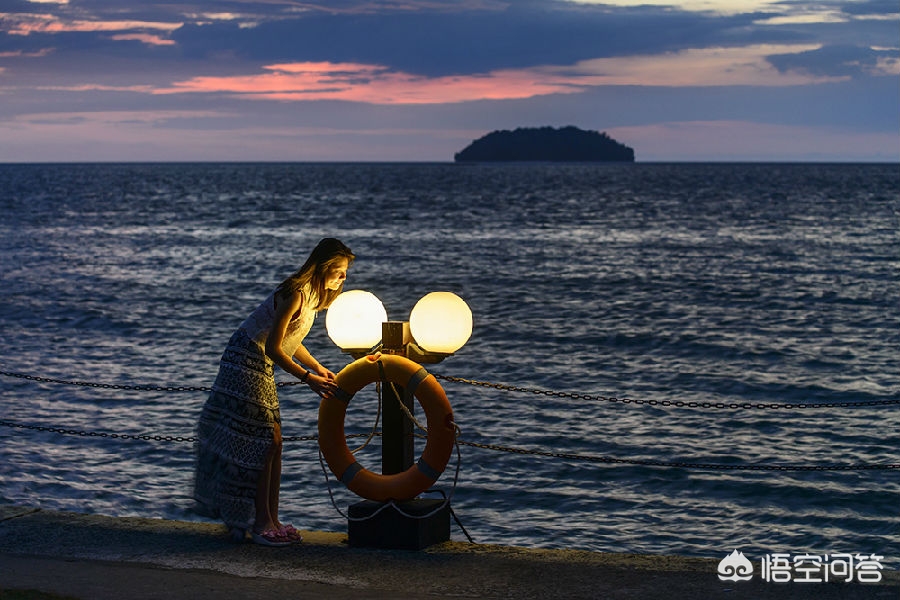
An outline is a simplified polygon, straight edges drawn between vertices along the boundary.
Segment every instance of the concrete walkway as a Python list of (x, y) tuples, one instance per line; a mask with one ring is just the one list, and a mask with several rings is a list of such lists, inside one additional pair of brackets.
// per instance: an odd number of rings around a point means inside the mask
[(383, 550), (348, 548), (344, 533), (304, 532), (304, 544), (281, 549), (229, 542), (223, 525), (140, 518), (120, 518), (47, 511), (24, 507), (0, 506), (0, 599), (6, 590), (37, 590), (83, 600), (127, 599), (208, 600), (223, 598), (307, 599), (327, 597), (331, 599), (498, 598), (533, 599), (564, 598), (679, 599), (683, 598), (726, 599), (900, 599), (900, 574), (886, 571), (881, 584), (774, 584), (756, 580), (745, 583), (721, 582), (715, 573), (719, 559), (627, 555), (568, 550), (543, 550), (449, 542), (420, 551)]

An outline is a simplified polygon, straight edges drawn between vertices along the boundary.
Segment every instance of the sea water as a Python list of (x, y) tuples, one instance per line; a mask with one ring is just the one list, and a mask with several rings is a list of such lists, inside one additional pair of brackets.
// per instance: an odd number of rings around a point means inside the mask
[[(746, 553), (875, 553), (896, 566), (900, 557), (900, 469), (756, 471), (753, 466), (897, 465), (900, 461), (900, 169), (895, 165), (767, 164), (454, 165), (450, 164), (96, 164), (0, 166), (0, 367), (6, 373), (121, 385), (209, 387), (232, 329), (285, 277), (298, 268), (320, 237), (338, 236), (358, 254), (345, 289), (367, 289), (382, 299), (392, 320), (406, 320), (417, 299), (433, 290), (453, 291), (466, 300), (474, 315), (474, 335), (456, 355), (429, 369), (441, 375), (501, 384), (493, 388), (443, 380), (465, 442), (528, 451), (521, 454), (463, 444), (451, 506), (475, 542), (641, 553), (724, 556), (736, 548)], [(91, 513), (200, 520), (191, 510), (192, 444), (188, 442), (89, 437), (1, 426), (0, 502)], [(203, 392), (120, 390), (45, 383), (5, 375), (0, 378), (0, 412), (4, 421), (98, 433), (190, 437), (205, 397)], [(347, 523), (331, 502), (314, 440), (286, 442), (281, 497), (282, 519), (304, 528), (344, 532)], [(285, 436), (315, 436), (318, 398), (302, 385), (280, 389)], [(306, 342), (313, 355), (336, 372), (351, 360), (329, 341), (321, 314)], [(347, 430), (368, 432), (378, 409), (372, 385), (352, 400)], [(378, 471), (381, 445), (377, 437), (358, 457), (363, 464)], [(331, 479), (335, 502), (342, 511), (358, 499)], [(734, 466), (749, 470), (652, 466), (645, 462)], [(457, 466), (456, 454), (438, 486), (450, 492)], [(830, 405), (802, 410), (767, 406), (795, 403)], [(553, 453), (625, 461), (598, 462)]]

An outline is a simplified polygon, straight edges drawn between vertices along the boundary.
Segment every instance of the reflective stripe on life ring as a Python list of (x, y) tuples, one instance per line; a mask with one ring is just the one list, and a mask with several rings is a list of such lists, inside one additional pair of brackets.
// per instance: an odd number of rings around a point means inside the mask
[[(335, 397), (323, 399), (320, 404), (318, 416), (319, 446), (332, 472), (352, 491), (363, 498), (380, 502), (409, 500), (427, 490), (441, 475), (449, 461), (455, 436), (452, 409), (443, 389), (434, 377), (418, 364), (404, 357), (395, 355), (375, 355), (364, 357), (348, 365), (337, 374), (336, 379), (339, 390)], [(378, 474), (367, 470), (358, 463), (347, 446), (344, 429), (346, 408), (353, 396), (366, 385), (380, 380), (382, 368), (387, 381), (397, 384), (413, 394), (426, 413), (428, 434), (426, 445), (418, 462), (402, 473), (387, 475)]]

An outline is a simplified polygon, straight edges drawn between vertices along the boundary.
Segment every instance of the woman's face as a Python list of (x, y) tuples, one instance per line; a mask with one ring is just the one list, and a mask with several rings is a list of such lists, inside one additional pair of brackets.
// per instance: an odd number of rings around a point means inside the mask
[(346, 278), (349, 264), (348, 259), (343, 258), (328, 270), (325, 276), (325, 288), (331, 290), (338, 290)]

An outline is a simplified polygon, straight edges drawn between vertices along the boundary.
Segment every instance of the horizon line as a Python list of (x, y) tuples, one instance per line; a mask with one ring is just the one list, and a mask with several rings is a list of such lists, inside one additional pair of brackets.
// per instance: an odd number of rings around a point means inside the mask
[(464, 166), (507, 165), (551, 165), (555, 166), (570, 165), (631, 165), (642, 164), (646, 165), (673, 164), (720, 164), (724, 165), (745, 164), (763, 165), (767, 164), (854, 165), (900, 165), (900, 156), (896, 159), (792, 159), (788, 160), (768, 159), (702, 160), (668, 160), (600, 161), (469, 161), (457, 162), (453, 160), (392, 160), (384, 161), (362, 160), (336, 160), (254, 159), (236, 160), (230, 159), (154, 160), (93, 160), (71, 161), (0, 161), (0, 166), (45, 165), (141, 165), (238, 164), (297, 164), (320, 165), (336, 164), (399, 165), (445, 165)]

